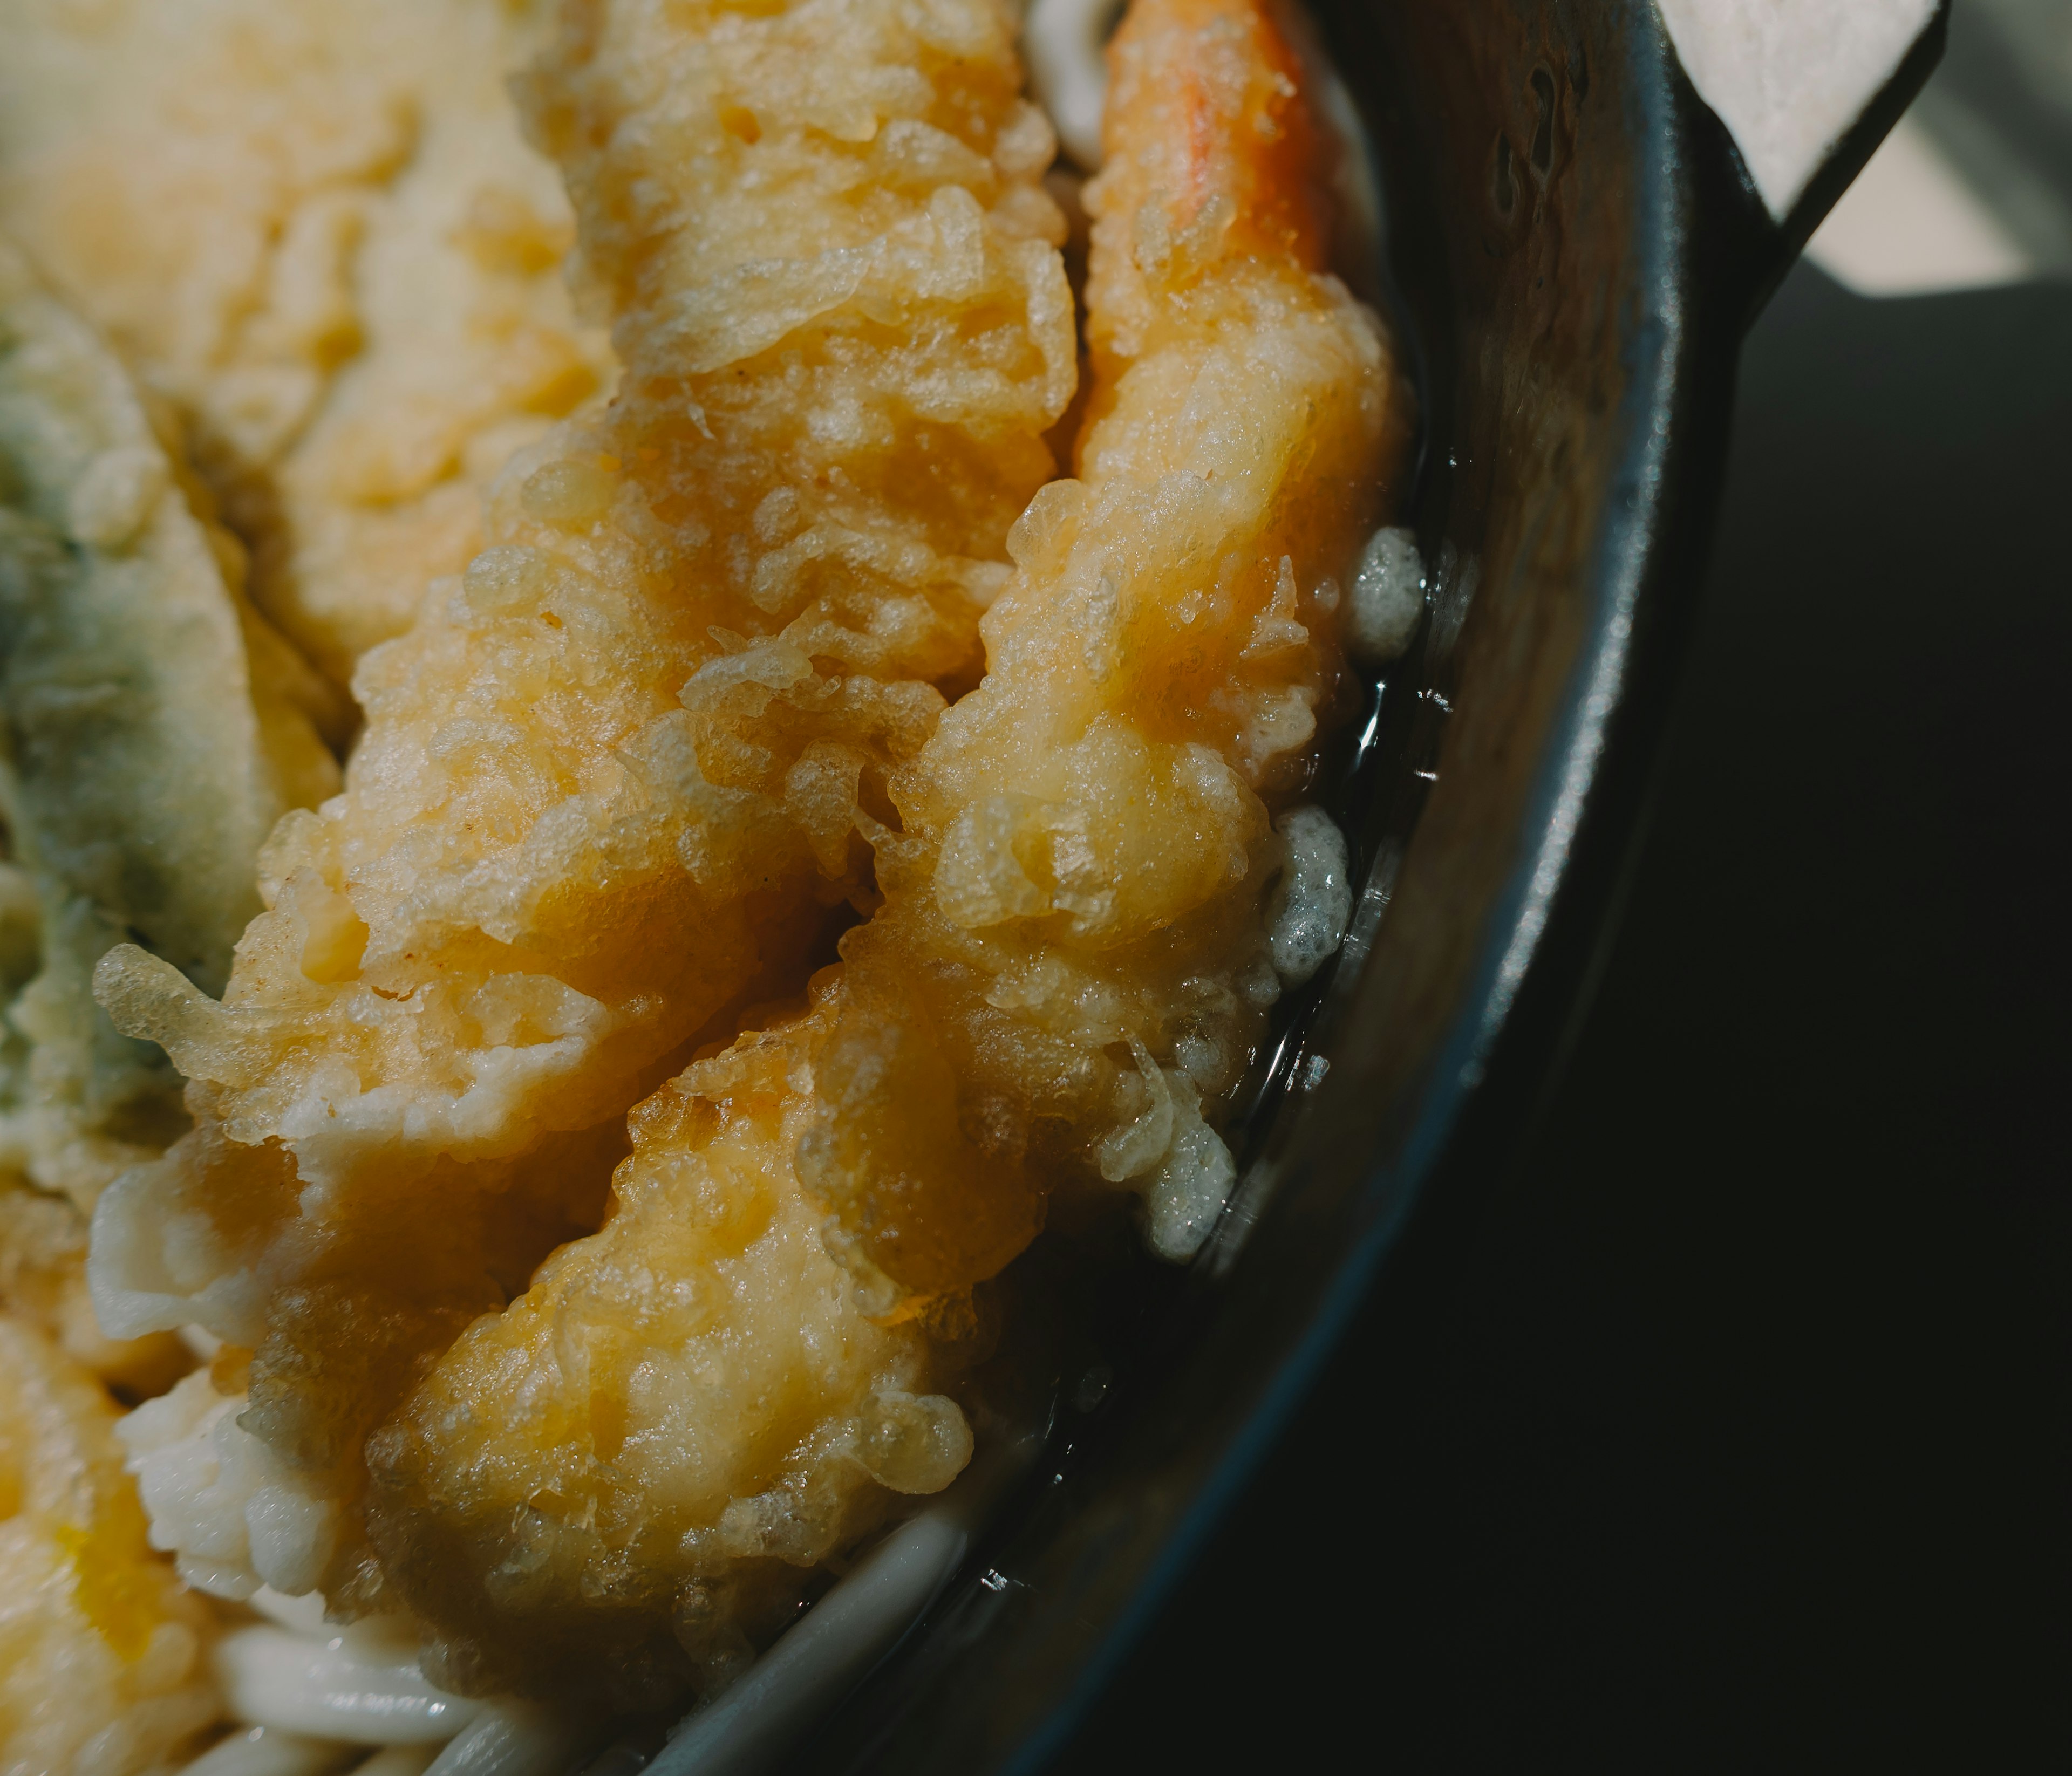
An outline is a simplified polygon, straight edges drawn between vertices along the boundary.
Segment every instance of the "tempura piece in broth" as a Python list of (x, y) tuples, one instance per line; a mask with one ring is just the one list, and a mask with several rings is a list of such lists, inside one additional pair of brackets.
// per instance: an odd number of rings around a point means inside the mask
[(182, 1591), (171, 1568), (146, 1545), (145, 1519), (113, 1433), (114, 1411), (101, 1388), (23, 1322), (0, 1315), (0, 1767), (10, 1771), (93, 1771), (97, 1776), (139, 1776), (175, 1765), (221, 1711), (202, 1655), (210, 1626), (204, 1605)]
[[(554, 1215), (595, 1222), (627, 1108), (680, 1064), (686, 1041), (730, 1007), (795, 991), (835, 908), (875, 904), (868, 844), (893, 815), (886, 777), (926, 742), (952, 686), (976, 675), (979, 613), (1007, 578), (1006, 532), (1054, 464), (1043, 438), (1073, 393), (1075, 354), (1058, 213), (1038, 182), (1054, 152), (1048, 125), (1021, 97), (1011, 10), (1000, 0), (812, 0), (771, 11), (627, 3), (577, 5), (527, 87), (535, 130), (565, 165), (576, 200), (584, 278), (613, 310), (625, 380), (611, 409), (522, 454), (497, 485), (488, 549), (430, 599), (416, 627), (365, 657), (356, 681), (368, 718), (339, 799), (282, 824), (263, 860), (270, 911), (248, 930), (221, 1003), (134, 950), (103, 964), (103, 1000), (125, 1032), (161, 1042), (189, 1079), (197, 1130), (164, 1161), (118, 1182), (97, 1219), (92, 1275), (105, 1324), (125, 1335), (195, 1319), (256, 1355), (246, 1426), (297, 1470), (336, 1527), (327, 1590), (371, 1598), (352, 1514), (363, 1437), (471, 1316), (501, 1304), (565, 1234)], [(479, 1244), (504, 1227), (507, 1198), (541, 1238), (514, 1280)]]
[(0, 239), (0, 915), (10, 938), (0, 953), (6, 1025), (0, 1042), (0, 1164), (90, 1210), (100, 1189), (123, 1167), (156, 1153), (185, 1125), (178, 1083), (157, 1048), (119, 1035), (91, 997), (92, 973), (102, 953), (125, 936), (146, 942), (175, 976), (220, 991), (245, 921), (259, 910), (253, 862), (264, 836), (285, 809), (318, 801), (337, 786), (337, 771), (306, 713), (310, 675), (237, 595), (238, 553), (196, 513), (171, 455), (122, 368), (91, 330), (35, 279), (19, 255)]
[(1341, 685), (1342, 589), (1403, 465), (1412, 407), (1375, 319), (1326, 273), (1328, 151), (1301, 95), (1302, 67), (1266, 6), (1248, 0), (1139, 0), (1112, 47), (1104, 170), (1086, 191), (1095, 223), (1087, 306), (1095, 381), (1074, 479), (1044, 488), (1009, 540), (1018, 574), (984, 622), (989, 671), (892, 787), (903, 830), (878, 849), (884, 910), (843, 944), (848, 969), (814, 1083), (820, 1112), (800, 1157), (807, 1186), (838, 1218), (837, 1245), (881, 1311), (965, 1290), (1022, 1249), (1060, 1182), (1100, 1180), (1143, 1194), (1153, 1248), (1178, 1259), (1197, 1248), (1228, 1192), (1232, 1163), (1211, 1120), (1244, 1067), (1282, 982), (1307, 978), (1337, 940), (1314, 932), (1318, 902), (1344, 898), (1344, 846), (1319, 810), (1294, 808), (1314, 761), (1318, 722)]
[(968, 1349), (939, 1346), (918, 1323), (881, 1327), (863, 1317), (853, 1281), (827, 1254), (821, 1209), (803, 1192), (788, 1158), (810, 1124), (811, 1101), (800, 1089), (820, 1032), (812, 1018), (792, 1018), (694, 1066), (634, 1112), (634, 1153), (615, 1177), (614, 1214), (602, 1232), (557, 1253), (506, 1313), (471, 1326), (400, 1418), (371, 1438), (370, 1528), (390, 1577), (442, 1635), (430, 1667), (447, 1684), (592, 1692), (635, 1706), (693, 1682), (709, 1692), (731, 1678), (791, 1619), (819, 1564), (881, 1521), (900, 1496), (937, 1491), (962, 1470), (973, 1447), (964, 1413), (941, 1392)]
[(1045, 487), (1009, 541), (1019, 569), (984, 621), (990, 669), (889, 781), (900, 823), (874, 830), (881, 906), (798, 1013), (693, 1067), (633, 1113), (634, 1145), (605, 1228), (554, 1259), (507, 1312), (474, 1323), (370, 1448), (372, 1533), (410, 1604), (444, 1634), (451, 1667), (538, 1686), (668, 1667), (680, 1646), (705, 1685), (718, 1684), (780, 1614), (771, 1610), (892, 1502), (944, 1486), (968, 1446), (953, 1390), (977, 1285), (1027, 1245), (1057, 1187), (1140, 1192), (1156, 1249), (1182, 1258), (1205, 1236), (1234, 1171), (1213, 1123), (1283, 983), (1314, 972), (1344, 927), (1344, 841), (1300, 796), (1338, 677), (1338, 577), (1349, 573), (1399, 471), (1411, 416), (1378, 323), (1324, 272), (1326, 146), (1311, 130), (1295, 56), (1255, 0), (1139, 0), (1118, 39), (1089, 306), (1097, 380), (1077, 479)]
[(254, 598), (342, 688), (361, 652), (409, 625), (430, 579), (458, 572), (482, 545), (481, 494), (509, 455), (609, 384), (612, 363), (602, 329), (578, 324), (560, 269), (574, 230), (552, 166), (524, 142), (505, 80), (541, 38), (549, 0), (7, 0), (0, 7), (0, 220), (182, 414), (228, 520), (254, 552)]

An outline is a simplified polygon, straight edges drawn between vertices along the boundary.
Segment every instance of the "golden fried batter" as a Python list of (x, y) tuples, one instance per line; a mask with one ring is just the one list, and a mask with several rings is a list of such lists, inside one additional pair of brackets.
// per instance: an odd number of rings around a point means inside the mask
[(136, 1776), (166, 1768), (220, 1714), (220, 1700), (200, 1658), (208, 1619), (200, 1602), (182, 1592), (171, 1568), (146, 1546), (145, 1519), (113, 1433), (113, 1411), (99, 1388), (25, 1323), (0, 1315), (0, 1768), (12, 1771), (93, 1771), (97, 1776)]
[(989, 670), (891, 787), (902, 831), (878, 849), (883, 911), (843, 944), (848, 972), (813, 1085), (820, 1110), (799, 1160), (808, 1189), (836, 1213), (839, 1251), (883, 1311), (990, 1276), (1027, 1241), (1059, 1180), (1092, 1174), (1145, 1194), (1153, 1247), (1178, 1257), (1198, 1247), (1231, 1180), (1230, 1157), (1205, 1120), (1247, 1062), (1280, 975), (1305, 972), (1274, 931), (1272, 894), (1295, 835), (1322, 816), (1269, 819), (1305, 783), (1318, 718), (1339, 680), (1339, 589), (1385, 498), (1407, 442), (1410, 406), (1374, 318), (1325, 273), (1324, 152), (1299, 92), (1302, 70), (1265, 9), (1247, 0), (1139, 0), (1112, 48), (1105, 170), (1086, 192), (1095, 224), (1087, 324), (1096, 376), (1075, 479), (1046, 487), (1009, 539), (1019, 572), (984, 623)]
[(456, 572), (481, 545), (481, 490), (510, 454), (609, 381), (611, 360), (601, 330), (578, 324), (559, 269), (574, 229), (553, 170), (523, 142), (504, 80), (541, 34), (545, 0), (0, 0), (0, 221), (184, 415), (203, 467), (255, 557), (254, 597), (341, 686), (364, 650), (407, 627), (430, 579)]
[(802, 1191), (787, 1157), (806, 1129), (811, 1104), (797, 1085), (820, 1032), (812, 1018), (785, 1022), (692, 1067), (633, 1113), (634, 1154), (615, 1178), (615, 1211), (604, 1231), (557, 1254), (509, 1310), (471, 1326), (398, 1421), (369, 1440), (376, 1479), (369, 1522), (391, 1577), (445, 1634), (430, 1670), (450, 1685), (598, 1689), (620, 1705), (651, 1704), (694, 1680), (708, 1691), (725, 1682), (790, 1618), (815, 1567), (881, 1520), (898, 1495), (939, 1491), (965, 1466), (972, 1436), (957, 1404), (934, 1391), (957, 1365), (914, 1324), (882, 1328), (861, 1315), (853, 1282), (826, 1252), (820, 1210)]
[(362, 1437), (471, 1317), (515, 1293), (516, 1224), (536, 1234), (533, 1262), (565, 1236), (555, 1218), (594, 1219), (626, 1108), (679, 1065), (685, 1042), (731, 1005), (794, 991), (831, 908), (873, 901), (869, 845), (894, 814), (885, 779), (932, 731), (948, 683), (976, 672), (977, 616), (1007, 576), (1006, 531), (1054, 464), (1042, 438), (1072, 393), (1075, 356), (1056, 211), (1038, 184), (1054, 142), (1020, 92), (1010, 13), (1001, 0), (805, 0), (750, 15), (716, 5), (577, 5), (528, 87), (534, 128), (563, 162), (577, 200), (584, 275), (613, 310), (625, 381), (612, 409), (524, 452), (497, 483), (487, 551), (430, 596), (414, 629), (368, 655), (357, 678), (368, 717), (342, 797), (282, 824), (261, 861), (269, 911), (249, 928), (220, 1004), (139, 952), (117, 952), (101, 969), (102, 998), (123, 1030), (162, 1042), (187, 1077), (197, 1129), (163, 1161), (120, 1180), (97, 1213), (92, 1274), (104, 1323), (125, 1335), (196, 1319), (256, 1354), (246, 1423), (339, 1512), (333, 1592), (368, 1596), (351, 1515)]
[(984, 620), (989, 671), (888, 781), (899, 820), (874, 832), (880, 906), (798, 1017), (695, 1065), (633, 1113), (635, 1148), (602, 1231), (555, 1257), (509, 1310), (474, 1324), (370, 1447), (374, 1541), (413, 1606), (443, 1632), (449, 1677), (553, 1685), (689, 1660), (709, 1685), (766, 1626), (771, 1588), (837, 1552), (898, 1493), (934, 1490), (956, 1474), (965, 1448), (947, 1351), (925, 1334), (959, 1322), (964, 1295), (1026, 1245), (1060, 1184), (1141, 1192), (1155, 1248), (1175, 1258), (1196, 1249), (1233, 1174), (1213, 1122), (1280, 987), (1319, 960), (1299, 920), (1274, 922), (1275, 890), (1320, 813), (1272, 817), (1298, 790), (1337, 675), (1338, 594), (1400, 464), (1408, 411), (1375, 320), (1322, 272), (1322, 161), (1291, 53), (1256, 0), (1138, 0), (1117, 43), (1089, 307), (1097, 378), (1077, 479), (1045, 487), (1009, 541), (1019, 569)]

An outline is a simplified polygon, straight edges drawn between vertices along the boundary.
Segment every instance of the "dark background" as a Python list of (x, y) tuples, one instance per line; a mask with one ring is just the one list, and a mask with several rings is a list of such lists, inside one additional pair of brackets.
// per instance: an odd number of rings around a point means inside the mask
[(1560, 1084), (1498, 1187), (1417, 1223), (1308, 1406), (1055, 1767), (1075, 1771), (1253, 1769), (2064, 1771), (2072, 1768), (2067, 1451), (2072, 1073), (2072, 287), (2054, 283), (1872, 302), (1800, 265), (1749, 339), (1717, 544), (1626, 912)]

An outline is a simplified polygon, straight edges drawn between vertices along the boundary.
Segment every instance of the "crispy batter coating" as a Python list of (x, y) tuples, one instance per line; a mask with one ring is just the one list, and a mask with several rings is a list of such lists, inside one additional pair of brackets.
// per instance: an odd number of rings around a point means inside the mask
[(935, 1389), (957, 1366), (915, 1323), (882, 1328), (862, 1315), (854, 1282), (827, 1253), (820, 1211), (788, 1164), (811, 1113), (798, 1076), (810, 1067), (821, 1023), (812, 1015), (791, 1018), (692, 1067), (634, 1112), (634, 1153), (615, 1179), (615, 1211), (602, 1231), (557, 1254), (510, 1309), (471, 1326), (398, 1419), (370, 1440), (372, 1531), (392, 1577), (443, 1633), (429, 1671), (448, 1685), (598, 1689), (621, 1705), (650, 1703), (694, 1681), (708, 1692), (725, 1683), (789, 1618), (815, 1567), (881, 1520), (896, 1495), (939, 1491), (964, 1467), (973, 1443), (962, 1410)]
[(1227, 1192), (1232, 1164), (1207, 1120), (1245, 1065), (1280, 978), (1305, 972), (1275, 922), (1306, 915), (1276, 887), (1312, 883), (1288, 824), (1269, 816), (1304, 787), (1318, 725), (1339, 681), (1340, 590), (1403, 460), (1410, 406), (1375, 319), (1325, 272), (1328, 154), (1301, 92), (1301, 67), (1267, 6), (1247, 0), (1139, 0), (1112, 46), (1104, 171), (1086, 192), (1095, 224), (1087, 306), (1095, 379), (1074, 479), (1046, 487), (1009, 539), (1018, 574), (984, 623), (989, 670), (891, 787), (903, 832), (878, 848), (884, 910), (844, 943), (848, 974), (815, 1087), (820, 1112), (800, 1158), (808, 1188), (836, 1214), (839, 1249), (885, 1310), (990, 1276), (1026, 1242), (1060, 1181), (1097, 1178), (1145, 1194), (1153, 1248), (1177, 1258), (1196, 1248)]
[(574, 236), (566, 199), (548, 162), (524, 145), (504, 80), (541, 35), (546, 0), (0, 0), (0, 220), (182, 413), (229, 521), (254, 550), (256, 599), (341, 687), (362, 652), (408, 627), (430, 579), (457, 572), (481, 545), (481, 491), (509, 454), (609, 382), (611, 362), (602, 329), (578, 323), (559, 268)]
[(120, 937), (138, 937), (185, 978), (220, 989), (244, 921), (258, 910), (253, 862), (265, 834), (286, 807), (316, 802), (337, 786), (337, 770), (306, 708), (314, 678), (240, 596), (237, 552), (197, 511), (179, 461), (113, 354), (0, 238), (0, 1166), (90, 1209), (99, 1190), (123, 1167), (158, 1153), (184, 1125), (177, 1079), (157, 1049), (119, 1035), (90, 996), (94, 965)]
[(1028, 1244), (1061, 1183), (1141, 1191), (1157, 1249), (1182, 1257), (1202, 1239), (1233, 1172), (1211, 1120), (1246, 1059), (1281, 976), (1303, 978), (1343, 931), (1343, 841), (1314, 809), (1272, 816), (1300, 787), (1338, 667), (1334, 576), (1348, 572), (1399, 464), (1408, 415), (1376, 321), (1322, 272), (1323, 213), (1310, 186), (1325, 153), (1305, 119), (1294, 58), (1256, 0), (1139, 0), (1116, 43), (1108, 171), (1098, 184), (1090, 325), (1099, 379), (1077, 479), (1045, 487), (1009, 541), (1019, 570), (984, 620), (989, 671), (889, 780), (901, 825), (875, 836), (881, 906), (797, 1018), (695, 1065), (634, 1113), (635, 1147), (605, 1228), (556, 1257), (511, 1309), (474, 1324), (370, 1447), (374, 1540), (413, 1607), (445, 1634), (450, 1675), (539, 1684), (631, 1667), (666, 1671), (679, 1646), (707, 1685), (723, 1679), (779, 1561), (804, 1570), (836, 1553), (894, 1491), (933, 1490), (959, 1467), (944, 1344), (972, 1289)]
[(483, 1252), (513, 1200), (535, 1263), (599, 1203), (627, 1108), (680, 1064), (684, 1043), (728, 1007), (793, 991), (832, 908), (873, 901), (868, 844), (893, 813), (886, 775), (920, 748), (953, 685), (976, 671), (977, 616), (1010, 570), (1001, 557), (1013, 517), (1054, 467), (1044, 440), (1075, 380), (1071, 304), (1054, 245), (1063, 224), (1038, 181), (1054, 150), (1048, 125), (1021, 98), (1010, 13), (1001, 0), (814, 0), (750, 15), (717, 5), (576, 5), (527, 88), (534, 127), (564, 164), (576, 196), (584, 274), (615, 311), (624, 383), (611, 409), (524, 452), (497, 484), (485, 552), (430, 596), (414, 629), (368, 655), (356, 681), (368, 718), (340, 798), (282, 824), (262, 859), (269, 911), (248, 929), (220, 1005), (144, 954), (119, 951), (100, 970), (102, 998), (124, 1031), (160, 1042), (187, 1077), (197, 1129), (163, 1161), (120, 1180), (97, 1212), (92, 1272), (103, 1322), (125, 1335), (196, 1319), (256, 1354), (247, 1423), (344, 1515), (328, 1591), (359, 1599), (374, 1582), (349, 1520), (363, 1437), (469, 1319), (520, 1286)]
[(12, 1771), (92, 1772), (94, 1776), (135, 1776), (166, 1767), (220, 1715), (220, 1701), (200, 1656), (210, 1624), (202, 1605), (181, 1590), (170, 1566), (148, 1548), (145, 1519), (113, 1432), (114, 1411), (99, 1387), (26, 1323), (0, 1315), (0, 1767)]

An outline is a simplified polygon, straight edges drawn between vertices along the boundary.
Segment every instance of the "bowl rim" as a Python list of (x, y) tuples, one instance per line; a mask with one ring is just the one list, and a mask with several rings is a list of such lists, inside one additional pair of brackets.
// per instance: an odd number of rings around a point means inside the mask
[[(912, 1710), (939, 1700), (1019, 1581), (994, 1567), (1001, 1538), (988, 1535), (919, 1620), (784, 1768), (981, 1771), (1034, 1776), (1062, 1750), (1249, 1482), (1416, 1222), (1441, 1198), (1479, 1199), (1545, 1104), (1586, 1011), (1646, 824), (1658, 750), (1703, 572), (1725, 458), (1741, 339), (1822, 217), (1914, 96), (1939, 56), (1948, 4), (1781, 223), (1769, 216), (1725, 127), (1693, 92), (1659, 16), (1646, 0), (1609, 0), (1626, 65), (1641, 305), (1626, 331), (1628, 376), (1612, 421), (1620, 443), (1584, 587), (1589, 614), (1519, 820), (1515, 860), (1482, 925), (1471, 965), (1388, 1166), (1368, 1163), (1360, 1227), (1221, 1448), (1164, 1528), (1123, 1605), (1088, 1627), (1081, 1655), (1010, 1744), (937, 1753), (894, 1741)], [(1387, 0), (1326, 0), (1315, 9), (1329, 42), (1342, 11), (1380, 11)], [(1024, 1491), (1034, 1498), (1059, 1483), (1046, 1469)], [(651, 1767), (657, 1776), (692, 1776), (671, 1769), (665, 1750)]]

